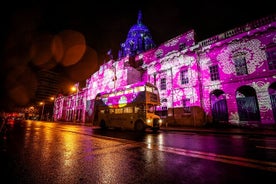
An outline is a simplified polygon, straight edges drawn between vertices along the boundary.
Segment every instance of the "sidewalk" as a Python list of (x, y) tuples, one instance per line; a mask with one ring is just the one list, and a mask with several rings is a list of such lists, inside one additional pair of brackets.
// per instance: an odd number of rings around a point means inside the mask
[(224, 134), (243, 135), (262, 136), (267, 136), (276, 137), (276, 129), (266, 129), (248, 128), (232, 128), (228, 127), (218, 128), (214, 128), (196, 127), (161, 127), (160, 130), (165, 131), (181, 131), (188, 132), (205, 133)]

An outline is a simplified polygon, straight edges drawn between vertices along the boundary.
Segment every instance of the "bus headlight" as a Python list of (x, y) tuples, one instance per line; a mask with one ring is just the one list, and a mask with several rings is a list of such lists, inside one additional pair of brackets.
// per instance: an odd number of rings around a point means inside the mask
[(158, 121), (160, 126), (162, 125), (162, 119), (158, 119), (160, 120)]

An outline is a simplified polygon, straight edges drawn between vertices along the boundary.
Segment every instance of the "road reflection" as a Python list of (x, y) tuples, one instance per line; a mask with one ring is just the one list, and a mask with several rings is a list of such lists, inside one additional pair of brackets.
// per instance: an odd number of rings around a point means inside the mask
[[(254, 182), (257, 177), (256, 173), (264, 177), (272, 177), (276, 171), (275, 150), (266, 148), (272, 148), (276, 140), (248, 139), (243, 136), (228, 136), (202, 135), (192, 133), (176, 132), (164, 132), (150, 133), (152, 132), (138, 133), (131, 131), (109, 130), (104, 131), (86, 126), (82, 126), (58, 123), (27, 122), (22, 127), (19, 134), (13, 126), (4, 145), (6, 149), (2, 149), (2, 162), (12, 166), (9, 167), (0, 166), (1, 169), (5, 168), (5, 179), (10, 179), (13, 175), (17, 178), (12, 178), (10, 183), (227, 183), (227, 181), (245, 181)], [(251, 153), (252, 157), (246, 157)], [(258, 154), (253, 158), (254, 153)], [(226, 174), (231, 172), (231, 176)], [(202, 181), (198, 182), (199, 177)]]
[[(161, 133), (153, 134), (147, 133), (136, 135), (132, 132), (125, 132), (121, 133), (109, 132), (110, 133), (105, 132), (105, 136), (106, 135), (122, 139), (134, 140), (135, 141), (140, 141), (140, 146), (146, 148), (150, 150), (156, 150), (167, 153), (171, 153), (179, 155), (203, 159), (213, 161), (220, 162), (242, 166), (257, 169), (268, 171), (276, 172), (276, 163), (274, 162), (265, 161), (254, 159), (255, 152), (251, 152), (251, 158), (246, 158), (248, 155), (247, 151), (251, 149), (250, 144), (246, 144), (245, 138), (241, 136), (227, 136), (201, 135), (193, 134), (185, 135), (182, 133), (177, 134), (167, 133)], [(144, 151), (144, 159), (148, 161), (154, 158), (151, 154), (161, 153), (154, 151)], [(274, 147), (267, 147), (255, 146), (258, 148), (264, 148), (272, 150), (275, 150)], [(270, 153), (266, 149), (261, 155), (265, 153)], [(155, 157), (162, 160), (163, 159), (155, 155)], [(236, 156), (229, 156), (231, 155), (238, 155)], [(260, 153), (261, 151), (256, 150)]]

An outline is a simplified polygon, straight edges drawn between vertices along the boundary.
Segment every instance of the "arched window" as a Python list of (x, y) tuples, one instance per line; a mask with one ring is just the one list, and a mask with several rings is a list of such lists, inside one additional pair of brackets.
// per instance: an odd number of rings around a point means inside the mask
[(238, 76), (243, 75), (249, 74), (248, 73), (246, 61), (245, 54), (246, 53), (240, 52), (236, 53), (235, 53), (233, 58), (235, 66), (236, 72), (236, 73)]

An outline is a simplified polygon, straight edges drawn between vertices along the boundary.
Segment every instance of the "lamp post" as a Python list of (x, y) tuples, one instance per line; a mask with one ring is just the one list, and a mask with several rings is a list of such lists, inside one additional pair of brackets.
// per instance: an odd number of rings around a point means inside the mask
[(51, 101), (53, 106), (53, 110), (51, 118), (51, 122), (52, 121), (54, 120), (53, 116), (54, 118), (55, 109), (54, 105), (55, 107), (55, 101), (54, 103), (55, 98), (54, 97), (50, 97), (50, 101)]
[(40, 105), (42, 105), (42, 111), (40, 120), (43, 120), (44, 113), (44, 109), (45, 103), (44, 102), (40, 102)]
[(79, 90), (78, 89), (78, 85), (76, 86), (74, 86), (70, 89), (74, 92), (76, 92), (76, 95), (74, 107), (73, 122), (75, 123), (76, 122), (77, 112), (77, 107), (78, 103), (77, 105), (78, 98), (78, 94)]

